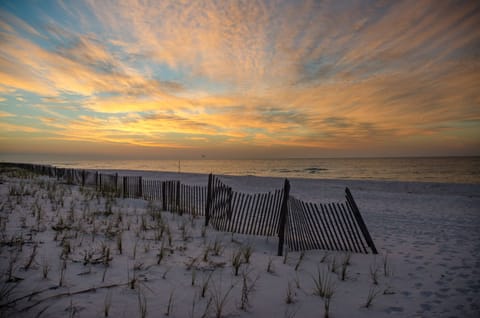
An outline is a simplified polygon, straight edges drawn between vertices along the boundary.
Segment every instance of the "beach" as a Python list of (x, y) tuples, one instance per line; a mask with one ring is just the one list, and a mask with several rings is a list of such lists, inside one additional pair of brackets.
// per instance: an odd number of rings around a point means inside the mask
[[(291, 252), (276, 257), (277, 238), (219, 232), (210, 227), (203, 228), (204, 218), (161, 211), (158, 203), (137, 199), (126, 199), (99, 195), (94, 188), (66, 184), (53, 178), (24, 175), (5, 170), (1, 175), (0, 194), (2, 244), (0, 252), (2, 280), (1, 314), (6, 317), (124, 317), (156, 317), (165, 315), (175, 317), (326, 317), (374, 317), (479, 317), (480, 311), (480, 184), (409, 182), (362, 180), (334, 180), (290, 178), (291, 195), (304, 201), (318, 203), (344, 201), (344, 188), (350, 189), (378, 250), (378, 255), (315, 250)], [(236, 190), (251, 193), (271, 191), (282, 187), (284, 178), (220, 175), (221, 180)], [(162, 180), (179, 180), (185, 184), (206, 185), (209, 176), (202, 174), (114, 170), (120, 175), (135, 175)], [(236, 276), (234, 260), (237, 253), (241, 259)]]

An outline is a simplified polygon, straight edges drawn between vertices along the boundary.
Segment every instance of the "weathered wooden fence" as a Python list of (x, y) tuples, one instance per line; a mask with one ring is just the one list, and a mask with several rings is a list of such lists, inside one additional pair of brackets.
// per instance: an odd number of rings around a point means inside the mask
[(210, 203), (208, 207), (208, 216), (206, 219), (206, 224), (210, 223), (217, 230), (244, 234), (268, 236), (278, 235), (281, 204), (283, 199), (283, 190), (279, 189), (272, 192), (251, 194), (233, 191), (232, 188), (226, 185), (213, 175), (210, 176)]
[(358, 211), (351, 207), (350, 202), (354, 202), (347, 187), (346, 194), (351, 200), (344, 203), (339, 203), (317, 204), (304, 202), (293, 197), (289, 199), (288, 219), (286, 231), (286, 243), (289, 248), (293, 250), (309, 250), (313, 249), (336, 250), (348, 251), (358, 253), (368, 253), (367, 246), (371, 248), (373, 253), (377, 253), (376, 249), (364, 224), (363, 219)]
[(140, 176), (124, 176), (119, 178), (118, 175), (111, 175), (99, 174), (100, 184), (99, 189), (106, 192), (110, 191), (117, 192), (121, 196), (125, 198), (142, 198), (146, 200), (151, 200), (160, 201), (163, 210), (181, 214), (186, 213), (196, 216), (201, 216), (205, 215), (206, 198), (206, 187), (202, 186), (184, 184), (176, 180), (168, 180), (164, 181), (156, 179), (143, 178)]
[(217, 230), (243, 234), (267, 236), (279, 236), (278, 255), (282, 255), (285, 243), (290, 250), (304, 250), (319, 249), (368, 253), (368, 247), (374, 254), (378, 254), (376, 248), (350, 190), (346, 188), (346, 201), (341, 203), (325, 203), (317, 204), (305, 202), (289, 195), (290, 186), (287, 179), (283, 188), (267, 193), (248, 194), (235, 191), (212, 174), (209, 175), (207, 187), (182, 184), (180, 181), (148, 179), (144, 179), (140, 176), (120, 176), (116, 174), (107, 174), (85, 170), (68, 169), (42, 165), (7, 163), (2, 163), (2, 166), (21, 168), (59, 179), (71, 184), (95, 186), (97, 191), (106, 192), (126, 198), (136, 198), (160, 201), (163, 210), (181, 214), (186, 213), (198, 216), (205, 216), (205, 224), (210, 225)]
[(284, 188), (267, 193), (250, 194), (237, 192), (214, 176), (210, 174), (208, 186), (208, 196), (206, 224), (211, 224), (216, 230), (246, 234), (279, 237), (278, 255), (282, 255), (284, 242), (290, 250), (306, 250), (319, 249), (368, 253), (367, 246), (376, 255), (377, 251), (355, 202), (348, 188), (346, 190), (347, 201), (343, 203), (335, 203), (321, 204), (307, 203), (289, 195), (289, 181), (285, 181)]

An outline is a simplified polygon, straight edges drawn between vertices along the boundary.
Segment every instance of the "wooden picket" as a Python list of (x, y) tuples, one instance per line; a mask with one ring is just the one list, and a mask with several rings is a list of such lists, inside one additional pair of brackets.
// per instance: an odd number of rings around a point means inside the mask
[[(288, 192), (283, 189), (279, 189), (273, 192), (250, 194), (233, 191), (231, 187), (227, 186), (214, 176), (210, 175), (209, 182), (206, 209), (207, 216), (206, 220), (206, 224), (210, 224), (217, 230), (243, 234), (267, 236), (279, 236), (279, 256), (283, 250), (283, 238), (285, 231), (287, 211), (286, 199), (288, 198)], [(282, 224), (282, 214), (284, 210), (284, 221)]]
[(290, 250), (305, 250), (318, 249), (344, 251), (359, 253), (368, 253), (366, 246), (370, 247), (375, 255), (377, 251), (364, 222), (359, 212), (354, 210), (353, 206), (357, 208), (353, 197), (347, 187), (346, 192), (347, 202), (343, 203), (339, 203), (317, 204), (304, 202), (294, 197), (290, 196), (289, 201), (288, 222), (286, 230), (286, 243)]

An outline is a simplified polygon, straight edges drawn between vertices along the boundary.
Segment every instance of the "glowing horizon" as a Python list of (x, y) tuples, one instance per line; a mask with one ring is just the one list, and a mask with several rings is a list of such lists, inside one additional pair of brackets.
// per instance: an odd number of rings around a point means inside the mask
[(377, 1), (156, 1), (139, 3), (133, 1), (81, 1), (1, 2), (0, 7), (0, 152), (4, 154), (110, 156), (137, 158), (231, 158), (316, 157), (331, 156), (419, 156), (480, 155), (480, 4), (475, 1)]

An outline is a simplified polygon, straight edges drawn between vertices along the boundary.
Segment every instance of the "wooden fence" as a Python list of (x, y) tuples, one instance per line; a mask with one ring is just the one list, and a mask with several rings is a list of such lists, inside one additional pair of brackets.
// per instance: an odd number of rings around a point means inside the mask
[(272, 192), (251, 194), (237, 192), (232, 190), (232, 188), (226, 185), (213, 175), (208, 178), (211, 179), (210, 190), (210, 203), (208, 211), (208, 218), (206, 218), (206, 224), (210, 223), (217, 230), (244, 234), (268, 236), (273, 236), (278, 235), (281, 203), (283, 199), (283, 190), (279, 189)]
[(98, 174), (99, 181), (96, 183), (98, 190), (106, 192), (115, 192), (124, 198), (139, 198), (147, 200), (151, 200), (160, 201), (163, 210), (181, 214), (186, 213), (196, 216), (201, 216), (205, 215), (206, 198), (206, 187), (202, 186), (188, 185), (176, 180), (168, 180), (164, 181), (156, 179), (143, 178), (140, 176), (126, 176), (120, 177), (117, 175)]
[(319, 249), (368, 253), (367, 246), (373, 251), (376, 255), (377, 251), (355, 202), (348, 188), (346, 190), (347, 201), (343, 203), (335, 203), (321, 204), (307, 203), (289, 195), (289, 183), (286, 179), (284, 188), (267, 193), (250, 194), (237, 192), (214, 176), (210, 174), (208, 185), (208, 196), (206, 224), (211, 224), (216, 230), (246, 234), (279, 237), (278, 254), (282, 256), (284, 241), (290, 250), (306, 250)]
[[(357, 215), (355, 210), (351, 206), (348, 201), (344, 203), (336, 203), (320, 204), (308, 203), (290, 196), (289, 203), (286, 242), (290, 249), (295, 250), (308, 250), (313, 249), (336, 250), (348, 251), (358, 253), (368, 253), (367, 246), (371, 248), (373, 253), (378, 253), (368, 232), (362, 229), (363, 220), (360, 214)], [(347, 196), (350, 191), (346, 189)]]
[(186, 213), (198, 216), (205, 216), (205, 225), (210, 225), (217, 230), (243, 234), (267, 236), (278, 236), (278, 255), (282, 255), (285, 243), (290, 250), (304, 250), (319, 249), (368, 253), (368, 247), (374, 254), (378, 253), (358, 208), (349, 189), (345, 189), (346, 201), (341, 203), (333, 203), (317, 204), (305, 202), (289, 195), (290, 186), (287, 179), (283, 188), (267, 193), (248, 194), (235, 191), (212, 174), (209, 175), (207, 187), (188, 185), (175, 180), (144, 179), (140, 176), (120, 176), (116, 174), (106, 174), (84, 170), (68, 169), (42, 165), (7, 163), (1, 163), (3, 167), (14, 167), (28, 170), (62, 180), (70, 184), (76, 184), (84, 186), (95, 186), (97, 191), (106, 192), (125, 198), (136, 198), (160, 201), (163, 210), (181, 214)]

